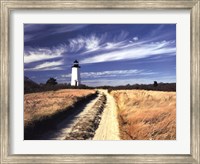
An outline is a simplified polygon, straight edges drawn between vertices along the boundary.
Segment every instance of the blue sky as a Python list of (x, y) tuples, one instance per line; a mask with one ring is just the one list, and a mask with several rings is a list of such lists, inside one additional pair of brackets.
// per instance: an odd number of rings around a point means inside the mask
[(161, 82), (176, 82), (176, 24), (24, 24), (24, 74), (37, 83), (44, 83), (51, 77), (56, 78), (59, 83), (70, 83), (71, 75), (71, 67), (76, 59), (79, 61), (81, 68), (81, 82), (89, 86), (114, 85), (112, 86), (131, 84), (150, 84), (154, 81)]

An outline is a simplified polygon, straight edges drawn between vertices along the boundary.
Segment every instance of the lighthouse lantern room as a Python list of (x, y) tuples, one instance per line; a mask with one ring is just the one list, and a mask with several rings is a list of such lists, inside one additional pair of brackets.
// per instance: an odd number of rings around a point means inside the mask
[(80, 72), (79, 68), (80, 70), (79, 62), (76, 60), (75, 59), (73, 66), (72, 66), (71, 81), (71, 86), (79, 86), (81, 84), (80, 77)]

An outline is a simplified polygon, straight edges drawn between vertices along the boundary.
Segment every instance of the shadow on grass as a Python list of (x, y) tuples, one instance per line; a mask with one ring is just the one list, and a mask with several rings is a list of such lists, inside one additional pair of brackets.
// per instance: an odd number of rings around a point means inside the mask
[(55, 132), (57, 132), (61, 129), (71, 124), (71, 123), (78, 114), (83, 111), (83, 110), (90, 101), (94, 99), (98, 96), (98, 93), (94, 93), (96, 94), (92, 94), (81, 99), (71, 107), (65, 109), (49, 117), (46, 117), (40, 120), (38, 120), (29, 125), (24, 128), (24, 140), (48, 140), (54, 138), (55, 138), (60, 134)]

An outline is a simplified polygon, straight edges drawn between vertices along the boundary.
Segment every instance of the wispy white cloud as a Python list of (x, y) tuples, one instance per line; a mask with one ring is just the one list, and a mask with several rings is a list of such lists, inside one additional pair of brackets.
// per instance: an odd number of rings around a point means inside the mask
[(37, 69), (41, 69), (46, 68), (58, 66), (62, 65), (64, 63), (63, 60), (58, 61), (46, 62), (45, 62), (41, 64), (36, 66), (35, 68)]
[(129, 34), (127, 31), (121, 31), (120, 34), (119, 32), (117, 36), (116, 34), (113, 38), (113, 42), (120, 42), (126, 40)]
[(62, 78), (70, 78), (71, 76), (71, 74), (64, 74), (66, 75), (61, 75)]
[(73, 52), (77, 52), (82, 49), (84, 53), (85, 52), (90, 52), (95, 51), (99, 49), (101, 44), (106, 41), (105, 40), (106, 34), (104, 34), (99, 37), (98, 37), (94, 34), (92, 34), (88, 36), (78, 36), (77, 38), (69, 39), (70, 44), (69, 45), (70, 51)]
[(50, 31), (52, 35), (53, 34), (62, 33), (75, 31), (83, 28), (87, 26), (87, 24), (66, 24), (64, 25), (59, 25), (55, 28)]
[(77, 38), (70, 39), (69, 42), (70, 43), (69, 46), (71, 52), (76, 52), (82, 49), (85, 45), (85, 38), (81, 36)]
[[(35, 62), (52, 59), (58, 58), (62, 57), (62, 56), (64, 52), (73, 53), (80, 51), (80, 54), (77, 55), (85, 54), (89, 54), (95, 51), (108, 51), (115, 50), (121, 48), (126, 45), (126, 41), (128, 34), (127, 32), (123, 31), (122, 31), (116, 36), (112, 37), (107, 33), (105, 33), (99, 36), (97, 34), (93, 33), (87, 36), (77, 36), (76, 38), (68, 39), (69, 44), (64, 44), (50, 48), (43, 47), (45, 48), (37, 47), (35, 48), (25, 47), (24, 60), (24, 64)], [(24, 27), (29, 29), (30, 31), (34, 30), (38, 30), (40, 29), (33, 26), (28, 25)], [(33, 36), (25, 35), (28, 38)], [(40, 28), (44, 28), (42, 25)]]
[(133, 37), (133, 41), (138, 41), (140, 39), (137, 37)]
[(62, 68), (60, 66), (64, 64), (64, 61), (62, 60), (57, 61), (45, 62), (44, 63), (34, 66), (36, 67), (30, 68), (26, 68), (25, 71), (37, 71), (52, 70), (62, 70)]
[(25, 42), (45, 37), (52, 35), (63, 33), (70, 32), (78, 30), (87, 26), (87, 24), (50, 24), (26, 24), (24, 25), (25, 37)]
[(77, 52), (80, 50), (82, 50), (82, 54), (90, 53), (95, 51), (110, 50), (117, 48), (118, 48), (126, 43), (124, 42), (126, 41), (128, 36), (128, 32), (124, 31), (122, 31), (117, 35), (113, 36), (109, 35), (111, 34), (105, 33), (99, 36), (98, 35), (94, 33), (88, 36), (79, 36), (75, 38), (71, 39), (68, 40), (70, 44), (69, 48), (71, 52)]
[(126, 76), (132, 74), (137, 74), (142, 72), (142, 70), (132, 69), (134, 70), (116, 70), (110, 71), (94, 72), (84, 72), (80, 75), (84, 78), (91, 78), (106, 77), (111, 77), (120, 76), (118, 75)]
[(160, 42), (154, 42), (142, 44), (137, 45), (137, 46), (133, 43), (129, 43), (129, 46), (125, 45), (125, 47), (122, 46), (120, 50), (118, 50), (110, 52), (97, 55), (83, 59), (80, 61), (82, 64), (89, 63), (94, 63), (110, 61), (124, 60), (137, 59), (138, 59), (160, 54), (174, 54), (175, 56), (176, 48), (175, 46), (171, 46), (174, 44), (174, 41), (162, 41)]
[(92, 36), (86, 39), (86, 49), (89, 50), (94, 50), (98, 49), (100, 43), (100, 39), (94, 35), (92, 35)]
[(163, 23), (162, 25), (159, 25), (158, 27), (151, 31), (150, 35), (149, 33), (150, 37), (152, 37), (161, 32), (161, 31), (164, 27)]
[(126, 43), (123, 41), (119, 42), (108, 42), (105, 44), (106, 45), (102, 47), (101, 50), (106, 50), (104, 51), (108, 50), (112, 50), (119, 49), (125, 45)]
[(26, 42), (33, 39), (34, 37), (35, 36), (31, 34), (28, 34), (24, 35), (24, 42)]
[[(114, 77), (121, 77), (119, 76), (124, 77), (134, 75), (141, 76), (148, 75), (152, 75), (157, 74), (156, 72), (141, 70), (133, 69), (129, 69), (131, 70), (114, 70), (110, 71), (94, 72), (83, 72), (81, 73), (81, 77), (82, 79), (91, 78), (98, 78), (109, 77), (107, 78)], [(61, 75), (62, 78), (70, 78), (71, 76), (71, 74), (67, 74), (65, 75)]]
[(50, 48), (32, 48), (25, 51), (24, 56), (24, 62), (25, 64), (28, 63), (40, 61), (45, 60), (57, 58), (62, 57), (62, 55), (67, 49), (68, 48), (64, 45), (59, 45), (61, 46)]

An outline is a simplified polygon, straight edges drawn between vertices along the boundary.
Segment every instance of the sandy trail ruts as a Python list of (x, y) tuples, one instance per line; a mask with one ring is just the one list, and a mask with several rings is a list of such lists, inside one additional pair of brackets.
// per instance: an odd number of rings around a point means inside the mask
[(99, 126), (95, 133), (93, 140), (120, 140), (119, 126), (117, 116), (117, 107), (114, 98), (106, 91), (108, 90), (98, 90), (101, 92), (105, 94), (107, 98), (107, 104), (105, 106)]
[(91, 110), (91, 109), (100, 97), (101, 95), (100, 93), (96, 98), (91, 101), (84, 107), (80, 113), (76, 115), (76, 113), (75, 113), (72, 115), (67, 116), (66, 119), (57, 125), (56, 129), (53, 130), (53, 131), (46, 133), (40, 137), (38, 138), (41, 140), (64, 140), (66, 136), (66, 134), (70, 132), (75, 124), (82, 118), (85, 116), (83, 115), (87, 115), (88, 111)]

